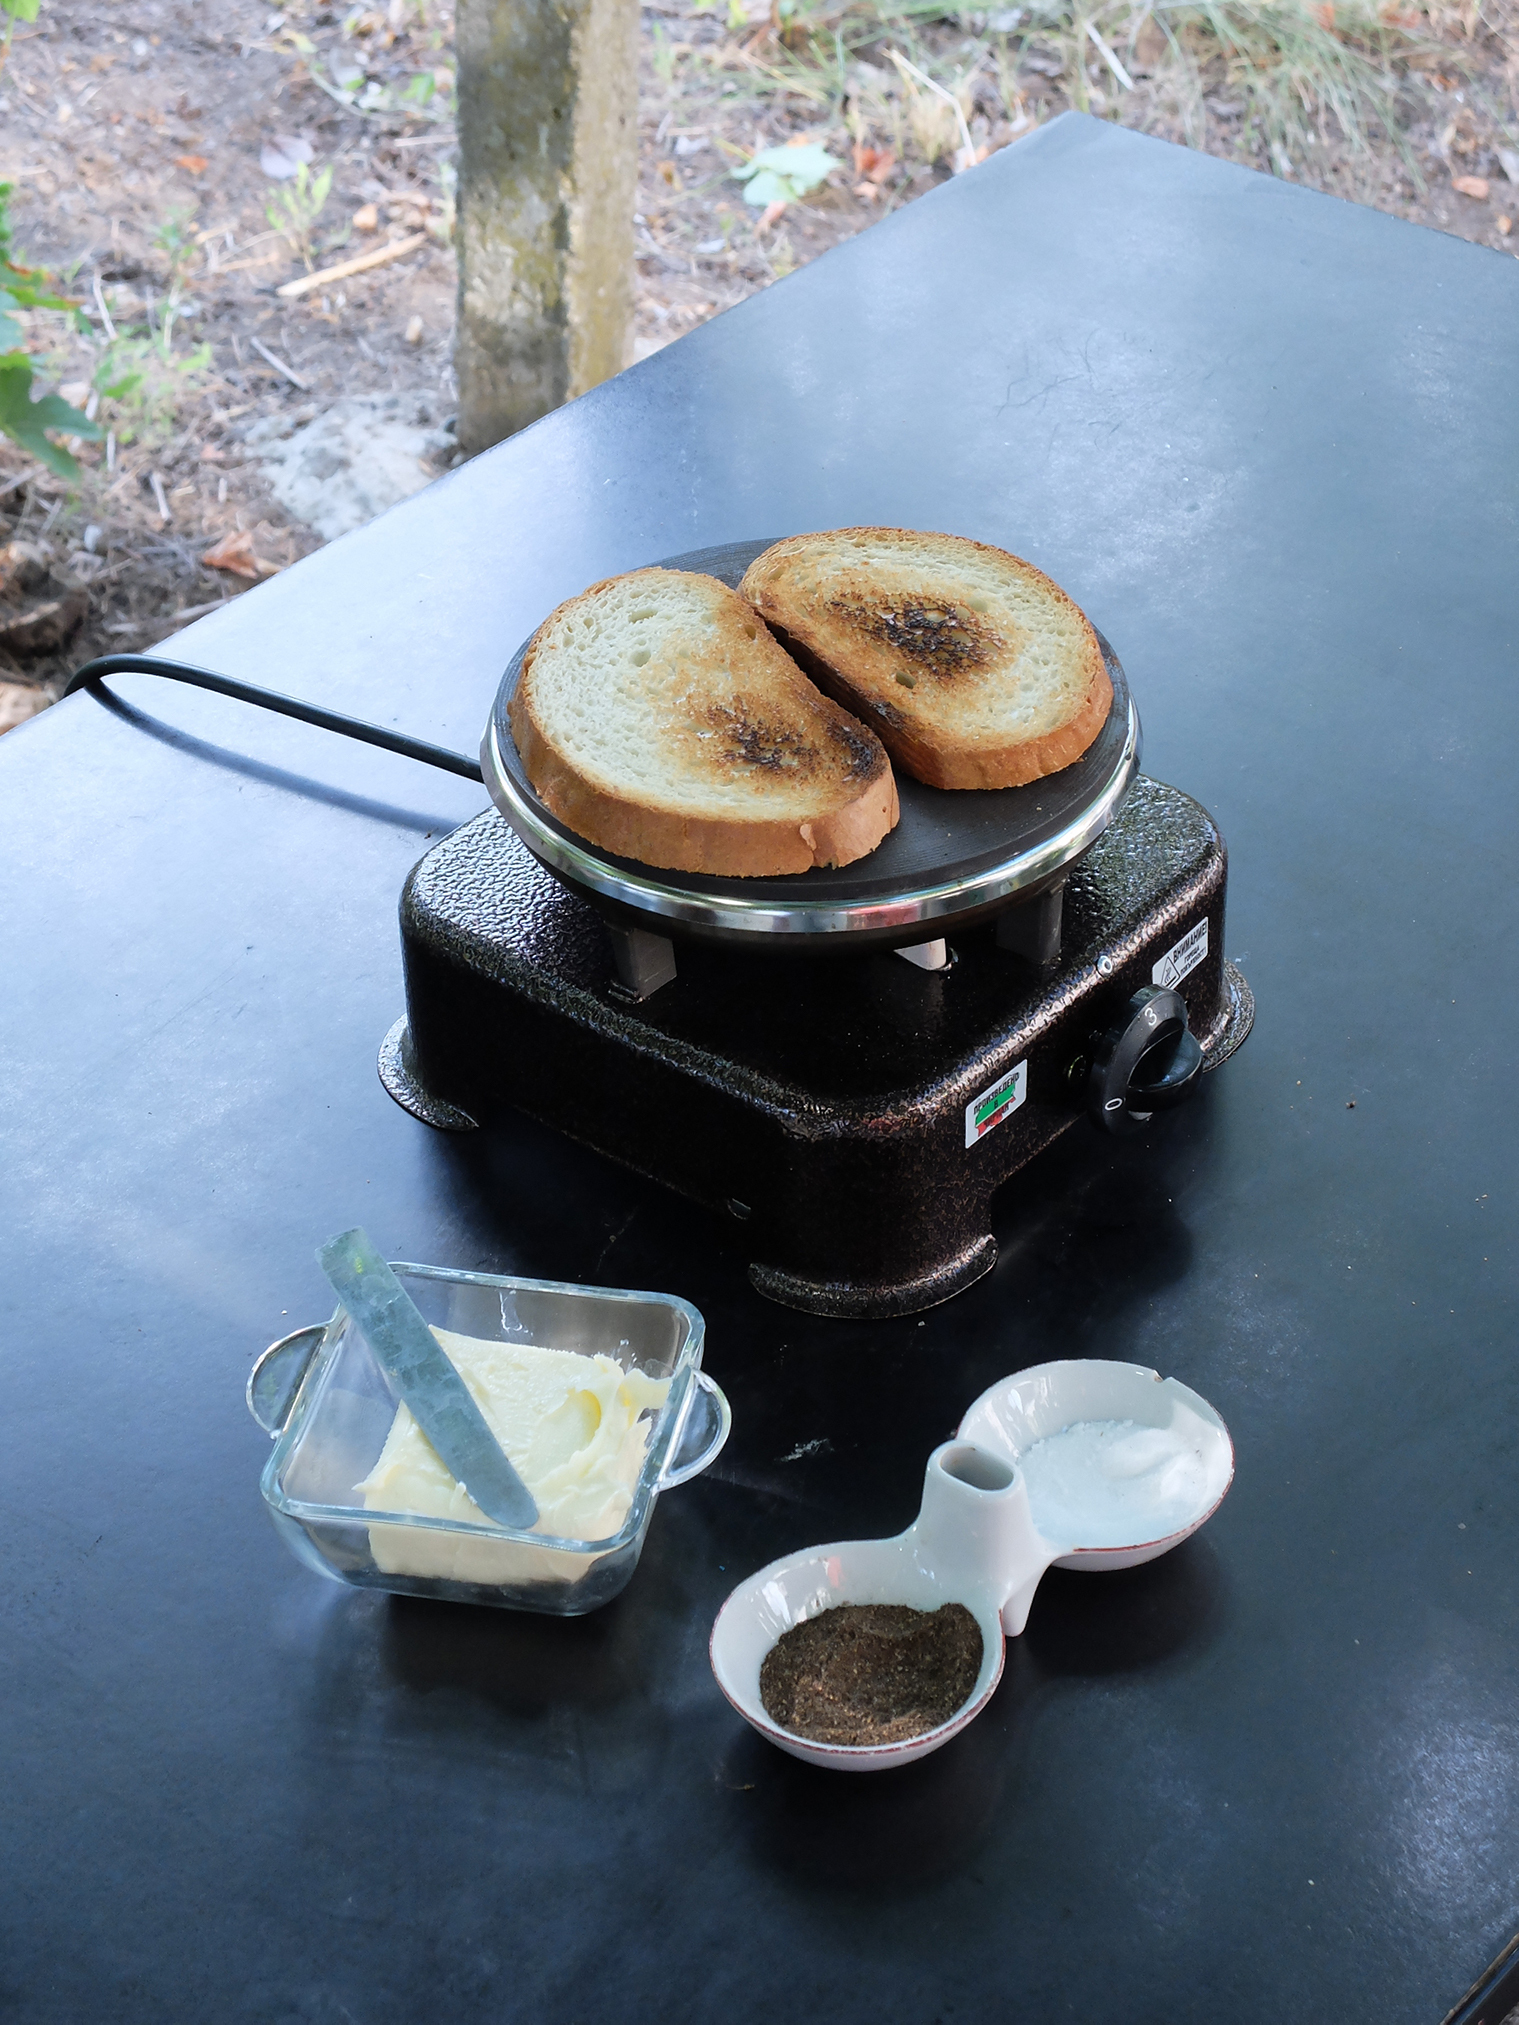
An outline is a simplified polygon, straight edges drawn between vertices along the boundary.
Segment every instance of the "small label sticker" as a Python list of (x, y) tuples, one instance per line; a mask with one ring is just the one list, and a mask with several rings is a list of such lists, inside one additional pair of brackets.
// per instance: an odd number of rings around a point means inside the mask
[(966, 1146), (970, 1147), (985, 1136), (1025, 1102), (1028, 1064), (1025, 1059), (966, 1106)]
[(1153, 967), (1152, 982), (1157, 987), (1173, 989), (1203, 961), (1208, 952), (1208, 921), (1205, 917), (1167, 952)]

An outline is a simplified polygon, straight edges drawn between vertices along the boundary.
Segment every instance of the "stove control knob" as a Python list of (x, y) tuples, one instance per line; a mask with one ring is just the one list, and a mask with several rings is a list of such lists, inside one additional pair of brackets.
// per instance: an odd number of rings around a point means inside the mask
[(1188, 1029), (1185, 1001), (1174, 991), (1147, 986), (1130, 999), (1123, 1018), (1098, 1039), (1093, 1049), (1088, 1082), (1088, 1109), (1095, 1123), (1112, 1134), (1126, 1134), (1142, 1129), (1156, 1111), (1174, 1107), (1194, 1092), (1204, 1063), (1201, 1046)]

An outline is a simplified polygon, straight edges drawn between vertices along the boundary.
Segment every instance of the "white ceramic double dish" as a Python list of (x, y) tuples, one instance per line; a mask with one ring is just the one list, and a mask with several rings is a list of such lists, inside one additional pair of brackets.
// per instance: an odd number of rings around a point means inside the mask
[[(820, 1544), (772, 1563), (732, 1591), (714, 1625), (710, 1649), (714, 1675), (728, 1700), (760, 1734), (793, 1756), (838, 1770), (874, 1771), (908, 1763), (943, 1746), (983, 1710), (1002, 1676), (1005, 1637), (1022, 1633), (1039, 1580), (1052, 1563), (1095, 1571), (1132, 1566), (1160, 1555), (1195, 1531), (1216, 1510), (1233, 1477), (1233, 1444), (1218, 1413), (1189, 1388), (1142, 1366), (1098, 1360), (1066, 1360), (1013, 1375), (987, 1390), (965, 1415), (958, 1438), (930, 1456), (918, 1521), (896, 1538)], [(929, 1612), (950, 1601), (966, 1606), (982, 1631), (982, 1661), (972, 1693), (950, 1719), (916, 1736), (885, 1745), (820, 1743), (786, 1730), (764, 1709), (759, 1670), (771, 1649), (790, 1627), (844, 1604), (895, 1604)]]

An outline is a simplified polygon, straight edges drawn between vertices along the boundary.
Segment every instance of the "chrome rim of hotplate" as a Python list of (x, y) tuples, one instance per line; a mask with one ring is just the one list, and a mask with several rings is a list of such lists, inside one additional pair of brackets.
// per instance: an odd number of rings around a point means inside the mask
[[(661, 883), (656, 877), (615, 869), (588, 848), (550, 828), (524, 798), (500, 758), (494, 721), (488, 728), (480, 750), (485, 783), (497, 808), (535, 856), (579, 887), (674, 924), (759, 935), (844, 933), (868, 930), (903, 931), (1011, 899), (1046, 880), (1084, 852), (1110, 823), (1139, 768), (1140, 727), (1132, 697), (1128, 703), (1124, 743), (1109, 779), (1098, 796), (1071, 823), (1037, 847), (971, 877), (924, 886), (872, 900), (824, 906), (699, 895)], [(904, 932), (904, 943), (930, 939)]]

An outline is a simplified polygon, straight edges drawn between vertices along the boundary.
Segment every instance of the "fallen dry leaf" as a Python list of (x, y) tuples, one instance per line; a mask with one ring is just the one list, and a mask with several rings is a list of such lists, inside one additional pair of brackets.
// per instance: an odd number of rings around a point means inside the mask
[(867, 178), (876, 185), (882, 184), (896, 167), (896, 157), (892, 150), (856, 145), (853, 151), (855, 172), (863, 178)]
[(875, 183), (868, 181), (863, 181), (854, 187), (853, 195), (867, 202), (875, 202), (881, 194), (880, 187)]
[(199, 177), (208, 167), (208, 158), (195, 154), (184, 154), (174, 157), (174, 164)]
[(1132, 45), (1132, 61), (1129, 67), (1143, 73), (1153, 71), (1165, 58), (1170, 46), (1166, 32), (1148, 11)]
[(16, 599), (40, 587), (48, 575), (47, 553), (40, 545), (23, 541), (13, 541), (0, 548), (0, 598)]
[(78, 627), (88, 610), (88, 595), (82, 591), (73, 591), (17, 612), (0, 610), (0, 647), (19, 657), (39, 655), (60, 648)]
[(199, 559), (205, 567), (225, 571), (253, 581), (269, 569), (253, 554), (252, 535), (245, 530), (228, 535)]
[(776, 199), (766, 206), (757, 222), (755, 229), (757, 234), (765, 232), (781, 218), (787, 207), (785, 199)]
[(1499, 234), (1506, 237), (1511, 234), (1513, 227), (1513, 222), (1511, 217), (1507, 215), (1500, 215), (1496, 221)]
[(1313, 16), (1326, 31), (1333, 32), (1336, 20), (1334, 0), (1320, 0), (1320, 4), (1314, 5), (1311, 9)]
[(352, 216), (352, 224), (354, 229), (362, 233), (372, 233), (378, 229), (379, 217), (377, 204), (369, 202), (360, 207)]
[(27, 684), (0, 682), (0, 733), (4, 733), (47, 707), (50, 699), (45, 691)]
[(312, 143), (303, 136), (273, 135), (262, 143), (260, 154), (260, 165), (264, 174), (276, 180), (287, 180), (295, 177), (301, 165), (310, 163), (314, 157)]
[(1462, 195), (1478, 200), (1485, 200), (1489, 197), (1490, 186), (1488, 178), (1469, 175), (1457, 177), (1453, 181), (1453, 188)]

